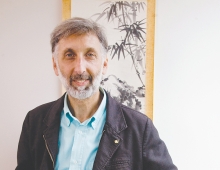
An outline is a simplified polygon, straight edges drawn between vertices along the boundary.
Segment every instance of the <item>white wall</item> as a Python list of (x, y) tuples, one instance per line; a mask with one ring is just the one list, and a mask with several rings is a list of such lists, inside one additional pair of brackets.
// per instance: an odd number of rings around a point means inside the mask
[(1, 0), (0, 3), (0, 75), (1, 79), (0, 92), (0, 149), (0, 169), (5, 170), (11, 170), (15, 168), (16, 164), (16, 158), (17, 146), (20, 134), (22, 123), (27, 112), (37, 106), (43, 103), (57, 99), (59, 95), (59, 84), (57, 79), (53, 72), (51, 60), (50, 40), (50, 34), (53, 29), (61, 20), (61, 0)]
[(161, 136), (167, 144), (173, 160), (180, 170), (219, 170), (220, 168), (220, 90), (220, 0), (157, 0), (156, 7), (156, 32), (155, 55), (155, 79), (154, 104), (155, 124), (159, 131)]
[[(220, 0), (157, 0), (156, 7), (156, 27), (155, 60), (154, 121), (162, 139), (166, 142), (174, 162), (178, 166), (180, 170), (220, 170), (220, 138), (219, 134), (220, 124), (220, 111), (219, 107), (220, 89), (220, 50), (219, 46), (220, 38)], [(1, 79), (0, 98), (0, 137), (0, 165), (1, 169), (8, 170), (14, 169), (16, 162), (16, 157), (17, 145), (23, 120), (28, 110), (32, 109), (38, 105), (58, 98), (60, 89), (58, 81), (54, 74), (52, 69), (49, 39), (50, 32), (61, 20), (61, 0), (0, 0), (0, 75)]]

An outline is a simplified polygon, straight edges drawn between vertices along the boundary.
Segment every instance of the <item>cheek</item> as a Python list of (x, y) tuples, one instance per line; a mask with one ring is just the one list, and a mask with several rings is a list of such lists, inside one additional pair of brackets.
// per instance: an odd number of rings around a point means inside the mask
[(59, 69), (60, 67), (60, 72), (66, 77), (70, 77), (72, 75), (73, 71), (73, 69), (72, 69), (70, 64), (60, 64), (59, 67), (60, 65)]

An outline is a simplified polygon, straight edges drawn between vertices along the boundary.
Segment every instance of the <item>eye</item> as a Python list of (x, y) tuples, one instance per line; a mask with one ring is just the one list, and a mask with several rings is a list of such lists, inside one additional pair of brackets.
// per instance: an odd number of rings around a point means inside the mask
[(87, 57), (92, 58), (96, 56), (94, 53), (90, 52), (86, 54)]
[(73, 53), (67, 53), (64, 55), (68, 58), (72, 58), (74, 56)]

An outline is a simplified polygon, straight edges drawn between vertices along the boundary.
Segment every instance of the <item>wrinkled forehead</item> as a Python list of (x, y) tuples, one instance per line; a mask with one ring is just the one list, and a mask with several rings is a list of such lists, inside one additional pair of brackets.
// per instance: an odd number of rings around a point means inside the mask
[[(71, 42), (75, 42), (73, 41), (75, 40), (79, 43), (86, 45), (85, 48), (92, 49), (99, 49), (102, 54), (106, 54), (105, 48), (103, 46), (98, 37), (95, 33), (89, 32), (82, 34), (73, 34), (66, 36), (62, 37), (56, 44), (54, 48), (54, 53), (55, 55), (59, 53), (60, 47), (61, 46), (65, 45), (66, 47), (64, 48), (71, 48)], [(98, 45), (98, 48), (97, 47)]]
[[(93, 40), (98, 40), (96, 41), (95, 42), (96, 45), (97, 43), (101, 45), (102, 45), (99, 39), (96, 34), (95, 34), (91, 32), (87, 32), (89, 33), (77, 34), (72, 34), (65, 36), (64, 36), (61, 38), (59, 40), (55, 46), (55, 49), (59, 44), (63, 43), (62, 44), (66, 42), (74, 42), (76, 39), (76, 41), (81, 40), (82, 42), (84, 41), (88, 41), (92, 39)], [(91, 45), (93, 45), (92, 43)]]

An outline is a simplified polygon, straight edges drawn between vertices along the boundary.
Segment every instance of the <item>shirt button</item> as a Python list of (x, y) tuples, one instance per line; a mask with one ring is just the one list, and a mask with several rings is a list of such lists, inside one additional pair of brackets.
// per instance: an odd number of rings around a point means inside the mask
[(73, 163), (76, 164), (77, 164), (77, 160), (73, 160)]

